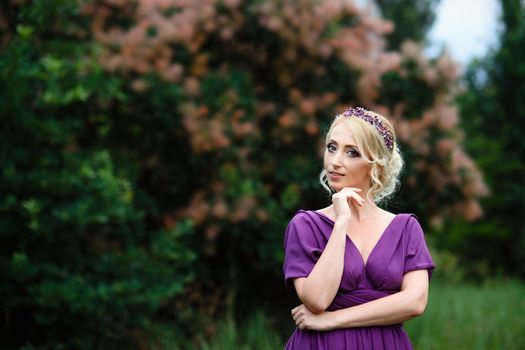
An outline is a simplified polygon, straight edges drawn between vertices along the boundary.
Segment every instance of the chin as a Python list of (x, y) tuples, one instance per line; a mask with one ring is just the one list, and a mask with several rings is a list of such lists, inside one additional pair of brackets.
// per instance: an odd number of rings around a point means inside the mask
[(343, 183), (337, 182), (339, 183), (333, 183), (329, 182), (328, 184), (330, 188), (331, 188), (335, 191), (338, 192), (344, 188), (347, 187), (363, 188), (363, 187), (356, 184), (350, 183)]
[(333, 189), (336, 192), (338, 192), (345, 187), (345, 186), (339, 183), (332, 184), (334, 183), (329, 183), (329, 187)]

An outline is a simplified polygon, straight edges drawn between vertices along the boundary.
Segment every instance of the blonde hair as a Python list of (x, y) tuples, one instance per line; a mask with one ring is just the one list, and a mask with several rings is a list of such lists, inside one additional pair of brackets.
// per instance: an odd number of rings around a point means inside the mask
[[(345, 123), (351, 130), (364, 159), (371, 164), (371, 171), (370, 188), (367, 194), (368, 198), (376, 203), (382, 202), (394, 193), (398, 187), (400, 182), (399, 179), (404, 163), (399, 149), (396, 142), (395, 132), (393, 126), (388, 119), (378, 113), (367, 111), (367, 113), (379, 118), (385, 128), (390, 132), (394, 139), (393, 148), (390, 152), (383, 138), (372, 124), (355, 116), (346, 116), (338, 115), (332, 123), (327, 133), (325, 143), (329, 138), (335, 126), (341, 123)], [(327, 190), (330, 195), (335, 191), (329, 187), (325, 170), (324, 168), (319, 177), (321, 185)]]

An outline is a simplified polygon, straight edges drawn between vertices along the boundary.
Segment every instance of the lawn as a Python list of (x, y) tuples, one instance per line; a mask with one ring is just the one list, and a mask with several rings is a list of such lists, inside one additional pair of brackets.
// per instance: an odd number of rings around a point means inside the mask
[(447, 285), (436, 283), (431, 284), (430, 297), (427, 309), (422, 317), (406, 322), (406, 328), (416, 349), (525, 349), (525, 285), (517, 282), (491, 282), (480, 286), (460, 284), (454, 285)]
[[(480, 350), (489, 349), (525, 349), (525, 284), (511, 281), (509, 282), (490, 282), (482, 285), (431, 283), (429, 303), (424, 315), (405, 323), (405, 327), (411, 339), (415, 349), (433, 350), (472, 349)], [(259, 312), (239, 326), (232, 321), (224, 321), (216, 337), (203, 343), (199, 346), (187, 345), (166, 348), (173, 349), (234, 350), (265, 350), (282, 349), (288, 335), (283, 335), (270, 325), (269, 319)]]

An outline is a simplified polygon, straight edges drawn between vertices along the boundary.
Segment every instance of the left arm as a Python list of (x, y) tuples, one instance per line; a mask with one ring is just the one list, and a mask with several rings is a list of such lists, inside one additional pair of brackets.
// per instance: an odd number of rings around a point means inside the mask
[(297, 326), (301, 329), (309, 329), (323, 331), (344, 328), (350, 328), (372, 326), (390, 325), (399, 323), (420, 315), (423, 313), (427, 305), (429, 278), (427, 269), (410, 271), (404, 275), (402, 285), (400, 291), (394, 294), (359, 305), (331, 312), (326, 311), (320, 314), (314, 314), (303, 305), (298, 306), (292, 310), (292, 315)]

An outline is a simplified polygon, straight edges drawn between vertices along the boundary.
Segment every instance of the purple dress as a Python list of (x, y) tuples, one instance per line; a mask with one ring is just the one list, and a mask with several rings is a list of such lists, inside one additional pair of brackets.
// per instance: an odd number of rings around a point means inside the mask
[[(365, 303), (398, 292), (401, 286), (403, 275), (410, 271), (427, 268), (430, 276), (435, 265), (428, 251), (421, 226), (413, 214), (397, 214), (383, 233), (371, 252), (366, 263), (348, 235), (347, 236), (343, 273), (340, 286), (332, 303), (327, 310), (332, 311)], [(343, 350), (412, 349), (409, 339), (401, 324), (386, 326), (378, 326), (340, 329), (325, 332), (308, 330), (300, 330), (296, 328), (286, 344), (285, 350)], [(290, 222), (285, 232), (284, 243), (285, 258), (283, 268), (286, 288), (294, 290), (293, 279), (299, 277), (307, 277), (325, 248), (335, 222), (320, 212), (299, 210)]]

